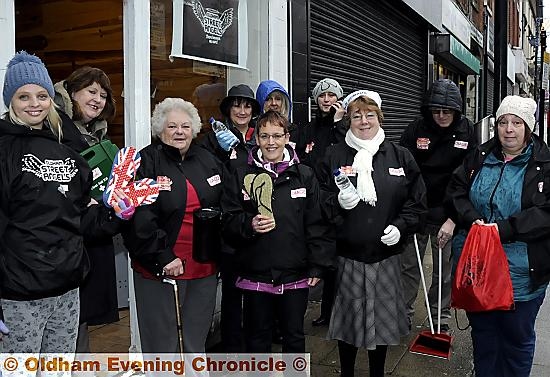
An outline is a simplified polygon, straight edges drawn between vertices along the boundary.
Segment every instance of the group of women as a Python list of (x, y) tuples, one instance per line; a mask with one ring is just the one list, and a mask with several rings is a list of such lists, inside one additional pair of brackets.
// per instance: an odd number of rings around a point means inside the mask
[[(406, 238), (420, 228), (427, 210), (425, 186), (419, 168), (409, 150), (385, 139), (381, 96), (375, 92), (361, 89), (344, 97), (339, 84), (329, 78), (313, 91), (322, 117), (328, 116), (331, 141), (316, 139), (317, 131), (289, 123), (292, 104), (286, 90), (272, 79), (260, 83), (256, 96), (247, 85), (233, 86), (219, 106), (228, 130), (213, 132), (196, 142), (202, 123), (194, 104), (179, 98), (167, 98), (155, 106), (151, 123), (152, 143), (141, 151), (141, 163), (135, 178), (152, 177), (163, 186), (155, 203), (136, 208), (131, 220), (90, 198), (90, 169), (78, 153), (106, 136), (106, 122), (115, 112), (109, 81), (101, 70), (84, 67), (54, 87), (44, 65), (37, 57), (21, 52), (8, 64), (3, 95), (8, 111), (0, 122), (0, 253), (2, 320), (3, 352), (75, 352), (77, 336), (87, 330), (79, 324), (79, 310), (102, 309), (103, 321), (113, 320), (112, 302), (91, 305), (85, 289), (105, 267), (112, 268), (112, 235), (122, 231), (132, 260), (142, 352), (204, 352), (215, 304), (218, 267), (223, 280), (222, 333), (226, 352), (270, 352), (273, 328), (277, 322), (282, 334), (283, 352), (305, 352), (304, 319), (309, 292), (332, 266), (336, 268), (334, 301), (327, 338), (337, 340), (343, 376), (353, 376), (357, 349), (368, 349), (370, 376), (383, 376), (387, 345), (397, 345), (409, 331), (401, 281), (400, 257)], [(455, 174), (447, 192), (449, 216), (456, 220), (455, 255), (460, 254), (461, 241), (473, 222), (497, 225), (509, 260), (516, 303), (515, 312), (468, 313), (472, 327), (476, 375), (528, 376), (534, 349), (534, 322), (550, 277), (549, 249), (550, 151), (533, 133), (535, 108), (531, 100), (514, 96), (505, 98), (497, 112), (497, 135), (469, 156)], [(219, 256), (208, 260), (196, 260), (193, 253), (198, 243), (196, 210), (208, 208), (221, 210), (221, 234), (211, 235), (223, 239)], [(349, 178), (354, 190), (340, 190), (334, 180), (335, 169)], [(182, 330), (178, 335), (173, 293), (180, 294)], [(82, 313), (80, 322), (94, 323), (93, 316)], [(179, 290), (164, 282), (164, 278), (173, 279)], [(229, 149), (233, 137), (240, 143)]]

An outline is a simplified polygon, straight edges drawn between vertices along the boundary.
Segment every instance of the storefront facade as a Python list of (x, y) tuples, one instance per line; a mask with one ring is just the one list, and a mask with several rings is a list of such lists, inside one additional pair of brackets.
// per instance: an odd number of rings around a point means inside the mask
[[(76, 68), (86, 65), (102, 68), (110, 78), (117, 103), (117, 117), (109, 126), (110, 137), (120, 146), (132, 144), (141, 147), (149, 143), (149, 116), (154, 105), (167, 97), (181, 97), (192, 102), (196, 105), (203, 120), (213, 116), (219, 116), (218, 104), (232, 85), (244, 82), (255, 90), (260, 80), (274, 79), (286, 86), (288, 82), (287, 21), (287, 2), (283, 0), (258, 1), (234, 0), (233, 21), (239, 33), (244, 33), (248, 48), (238, 53), (246, 65), (238, 68), (238, 64), (214, 64), (207, 59), (171, 57), (175, 18), (183, 18), (179, 12), (174, 18), (173, 10), (180, 5), (187, 9), (190, 3), (181, 0), (87, 1), (60, 0), (56, 1), (0, 0), (0, 29), (5, 42), (0, 53), (1, 81), (7, 63), (16, 50), (24, 49), (42, 58), (48, 68), (54, 82), (64, 79)], [(196, 2), (206, 9), (217, 6), (218, 1), (204, 0)], [(197, 32), (196, 38), (208, 39), (206, 30)]]
[[(323, 1), (297, 1), (298, 5), (293, 4), (293, 17), (301, 17), (304, 21), (292, 28), (293, 58), (300, 58), (300, 47), (305, 49), (306, 61), (292, 65), (292, 70), (300, 73), (292, 75), (292, 89), (295, 106), (294, 121), (299, 124), (307, 123), (316, 108), (315, 99), (311, 98), (311, 90), (319, 80), (325, 77), (335, 78), (342, 86), (345, 95), (359, 89), (367, 89), (379, 92), (383, 102), (385, 134), (391, 139), (396, 140), (408, 123), (418, 116), (423, 95), (426, 90), (429, 24), (402, 2), (387, 1), (369, 2), (356, 0), (344, 2)], [(297, 41), (309, 41), (306, 46), (296, 46)]]
[[(140, 149), (150, 143), (150, 120), (152, 108), (166, 97), (180, 97), (193, 102), (198, 109), (205, 128), (209, 116), (220, 117), (219, 104), (231, 86), (243, 83), (255, 90), (261, 80), (273, 79), (288, 87), (289, 68), (288, 45), (288, 5), (286, 0), (229, 0), (223, 5), (232, 5), (233, 9), (215, 9), (221, 2), (213, 0), (188, 1), (178, 0), (134, 0), (130, 1), (84, 0), (0, 0), (0, 34), (3, 38), (3, 47), (0, 51), (0, 85), (2, 85), (6, 66), (16, 51), (23, 49), (40, 57), (48, 68), (54, 82), (62, 80), (77, 68), (87, 65), (102, 68), (110, 78), (117, 107), (117, 118), (109, 124), (108, 134), (119, 147), (132, 145)], [(225, 31), (212, 29), (220, 21), (229, 23), (229, 13), (235, 25), (233, 33), (238, 34), (237, 51), (228, 51), (236, 56), (237, 61), (218, 57), (173, 57), (173, 52), (178, 49), (172, 41), (183, 37), (172, 32), (178, 27), (185, 27), (186, 35), (206, 44), (216, 40), (222, 44)], [(119, 239), (114, 241), (120, 251), (116, 254), (119, 306), (130, 306), (132, 343), (132, 350), (139, 350), (139, 337), (133, 297), (132, 281), (125, 253)], [(195, 9), (188, 8), (199, 3), (209, 20), (195, 19)], [(198, 29), (189, 32), (190, 19)], [(189, 56), (189, 52), (180, 47), (184, 54)], [(228, 60), (218, 64), (215, 59)]]

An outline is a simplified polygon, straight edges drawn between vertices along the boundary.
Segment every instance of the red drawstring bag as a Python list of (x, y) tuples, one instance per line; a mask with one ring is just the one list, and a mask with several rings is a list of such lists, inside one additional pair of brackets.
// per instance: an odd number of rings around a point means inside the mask
[(469, 312), (478, 312), (496, 310), (510, 310), (514, 309), (513, 290), (507, 258), (501, 243), (497, 228), (493, 226), (474, 224), (468, 234), (456, 270), (452, 285), (451, 302), (453, 307), (463, 309)]

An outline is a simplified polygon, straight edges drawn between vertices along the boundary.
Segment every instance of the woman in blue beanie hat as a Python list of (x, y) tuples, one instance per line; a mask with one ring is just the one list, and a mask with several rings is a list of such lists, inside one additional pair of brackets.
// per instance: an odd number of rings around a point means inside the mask
[(91, 184), (91, 171), (86, 162), (77, 152), (63, 144), (62, 120), (54, 105), (54, 88), (46, 68), (39, 58), (23, 51), (16, 54), (8, 64), (3, 89), (3, 100), (8, 110), (0, 120), (0, 272), (0, 300), (6, 326), (0, 345), (0, 352), (19, 353), (24, 352), (41, 353), (56, 352), (71, 353), (75, 351), (79, 314), (79, 285), (89, 269), (89, 263), (84, 251), (82, 229), (91, 235), (101, 235), (107, 225), (117, 220), (104, 206), (92, 205), (89, 195)]

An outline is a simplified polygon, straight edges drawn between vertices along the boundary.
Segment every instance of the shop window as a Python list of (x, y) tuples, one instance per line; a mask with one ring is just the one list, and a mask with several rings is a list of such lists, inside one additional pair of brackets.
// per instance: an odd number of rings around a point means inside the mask
[(152, 101), (151, 106), (152, 110), (156, 104), (168, 97), (180, 97), (193, 103), (197, 108), (203, 124), (201, 134), (207, 133), (210, 128), (208, 120), (211, 116), (221, 120), (222, 115), (219, 110), (219, 104), (226, 94), (227, 90), (227, 68), (220, 65), (205, 63), (189, 59), (175, 58), (170, 62), (169, 57), (172, 41), (172, 0), (151, 0), (151, 95)]
[(83, 66), (90, 66), (100, 68), (109, 76), (117, 109), (116, 118), (109, 123), (108, 135), (119, 146), (125, 145), (123, 127), (124, 113), (122, 93), (123, 81), (123, 26), (122, 22), (123, 2), (110, 1), (32, 0), (15, 0), (16, 50), (25, 50), (38, 56), (44, 61), (54, 83), (65, 79), (72, 71)]

